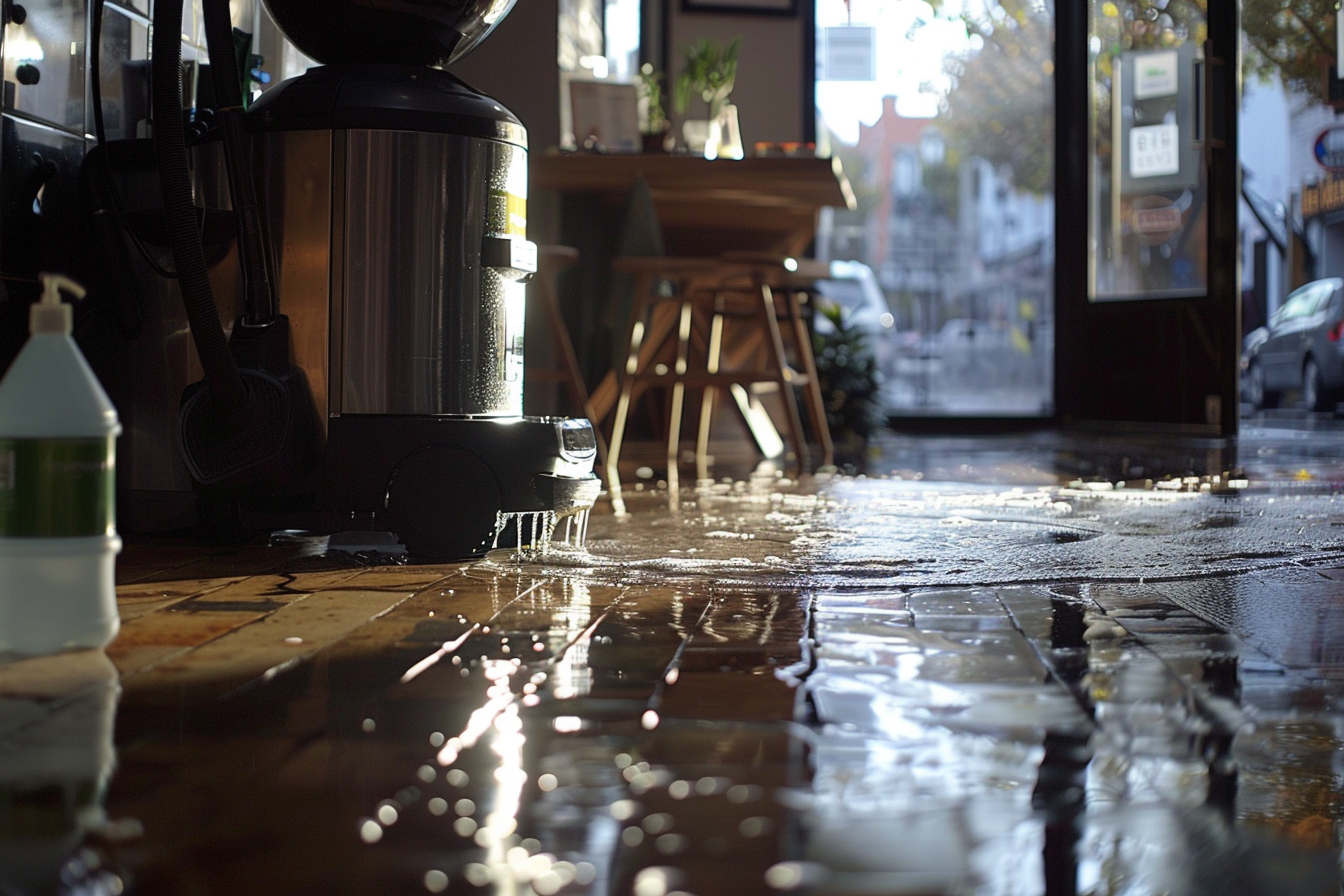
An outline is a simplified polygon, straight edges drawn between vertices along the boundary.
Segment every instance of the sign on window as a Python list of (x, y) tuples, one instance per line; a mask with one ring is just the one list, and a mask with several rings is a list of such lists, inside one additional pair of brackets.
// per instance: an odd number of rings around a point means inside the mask
[(1143, 178), (1179, 174), (1181, 169), (1179, 125), (1173, 123), (1131, 128), (1130, 132), (1129, 149), (1129, 174), (1131, 178)]

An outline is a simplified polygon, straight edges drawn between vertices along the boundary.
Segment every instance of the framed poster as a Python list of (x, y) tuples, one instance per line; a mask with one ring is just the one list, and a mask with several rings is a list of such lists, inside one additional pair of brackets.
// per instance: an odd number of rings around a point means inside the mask
[(574, 137), (578, 148), (597, 148), (609, 152), (639, 152), (641, 148), (637, 102), (637, 89), (634, 85), (597, 81), (572, 80), (570, 84), (571, 103)]

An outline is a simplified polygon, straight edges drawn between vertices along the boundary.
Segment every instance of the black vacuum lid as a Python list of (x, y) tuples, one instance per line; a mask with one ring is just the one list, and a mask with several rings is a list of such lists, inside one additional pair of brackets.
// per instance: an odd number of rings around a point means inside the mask
[(419, 66), (380, 64), (344, 64), (318, 67), (265, 91), (248, 112), (249, 127), (261, 131), (369, 129), (418, 131), (444, 133), (498, 140), (527, 148), (526, 130), (517, 118), (500, 103), (480, 93), (443, 70)]
[(306, 54), (324, 64), (363, 62), (434, 66), (445, 66), (462, 57), (481, 41), (507, 16), (517, 0), (265, 0), (265, 5), (288, 38)]

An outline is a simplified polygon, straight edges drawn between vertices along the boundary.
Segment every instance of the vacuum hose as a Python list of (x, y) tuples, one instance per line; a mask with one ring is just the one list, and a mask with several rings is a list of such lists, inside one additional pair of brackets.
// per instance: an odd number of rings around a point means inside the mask
[(205, 500), (205, 510), (223, 520), (235, 517), (245, 501), (280, 491), (309, 488), (317, 456), (319, 431), (313, 399), (303, 371), (289, 360), (289, 320), (278, 313), (266, 271), (265, 240), (243, 147), (241, 91), (226, 3), (206, 3), (207, 10), (224, 9), (225, 46), (212, 42), (212, 60), (222, 68), (223, 106), (231, 107), (232, 135), (225, 126), (225, 144), (241, 260), (245, 263), (245, 313), (226, 340), (212, 292), (191, 186), (182, 109), (181, 44), (181, 3), (161, 2), (155, 4), (152, 50), (152, 79), (155, 147), (170, 241), (185, 309), (204, 374), (204, 382), (187, 386), (178, 412), (182, 459)]
[(221, 126), (230, 194), (237, 224), (238, 247), (243, 285), (245, 326), (270, 326), (278, 313), (270, 272), (270, 265), (251, 167), (247, 164), (243, 133), (244, 99), (228, 0), (204, 0), (204, 19), (218, 118)]
[(239, 412), (247, 402), (247, 392), (223, 330), (213, 296), (199, 230), (200, 224), (192, 195), (185, 138), (181, 68), (181, 42), (182, 4), (164, 2), (155, 4), (151, 53), (153, 132), (158, 171), (167, 220), (169, 237), (187, 317), (209, 391), (216, 408), (227, 417)]

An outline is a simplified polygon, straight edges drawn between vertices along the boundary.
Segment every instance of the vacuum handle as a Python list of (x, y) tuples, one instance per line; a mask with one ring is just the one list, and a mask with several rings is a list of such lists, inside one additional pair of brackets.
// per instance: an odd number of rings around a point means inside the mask
[(524, 239), (512, 237), (487, 236), (482, 240), (481, 259), (482, 266), (496, 269), (507, 279), (525, 282), (538, 270), (538, 249), (536, 244)]

